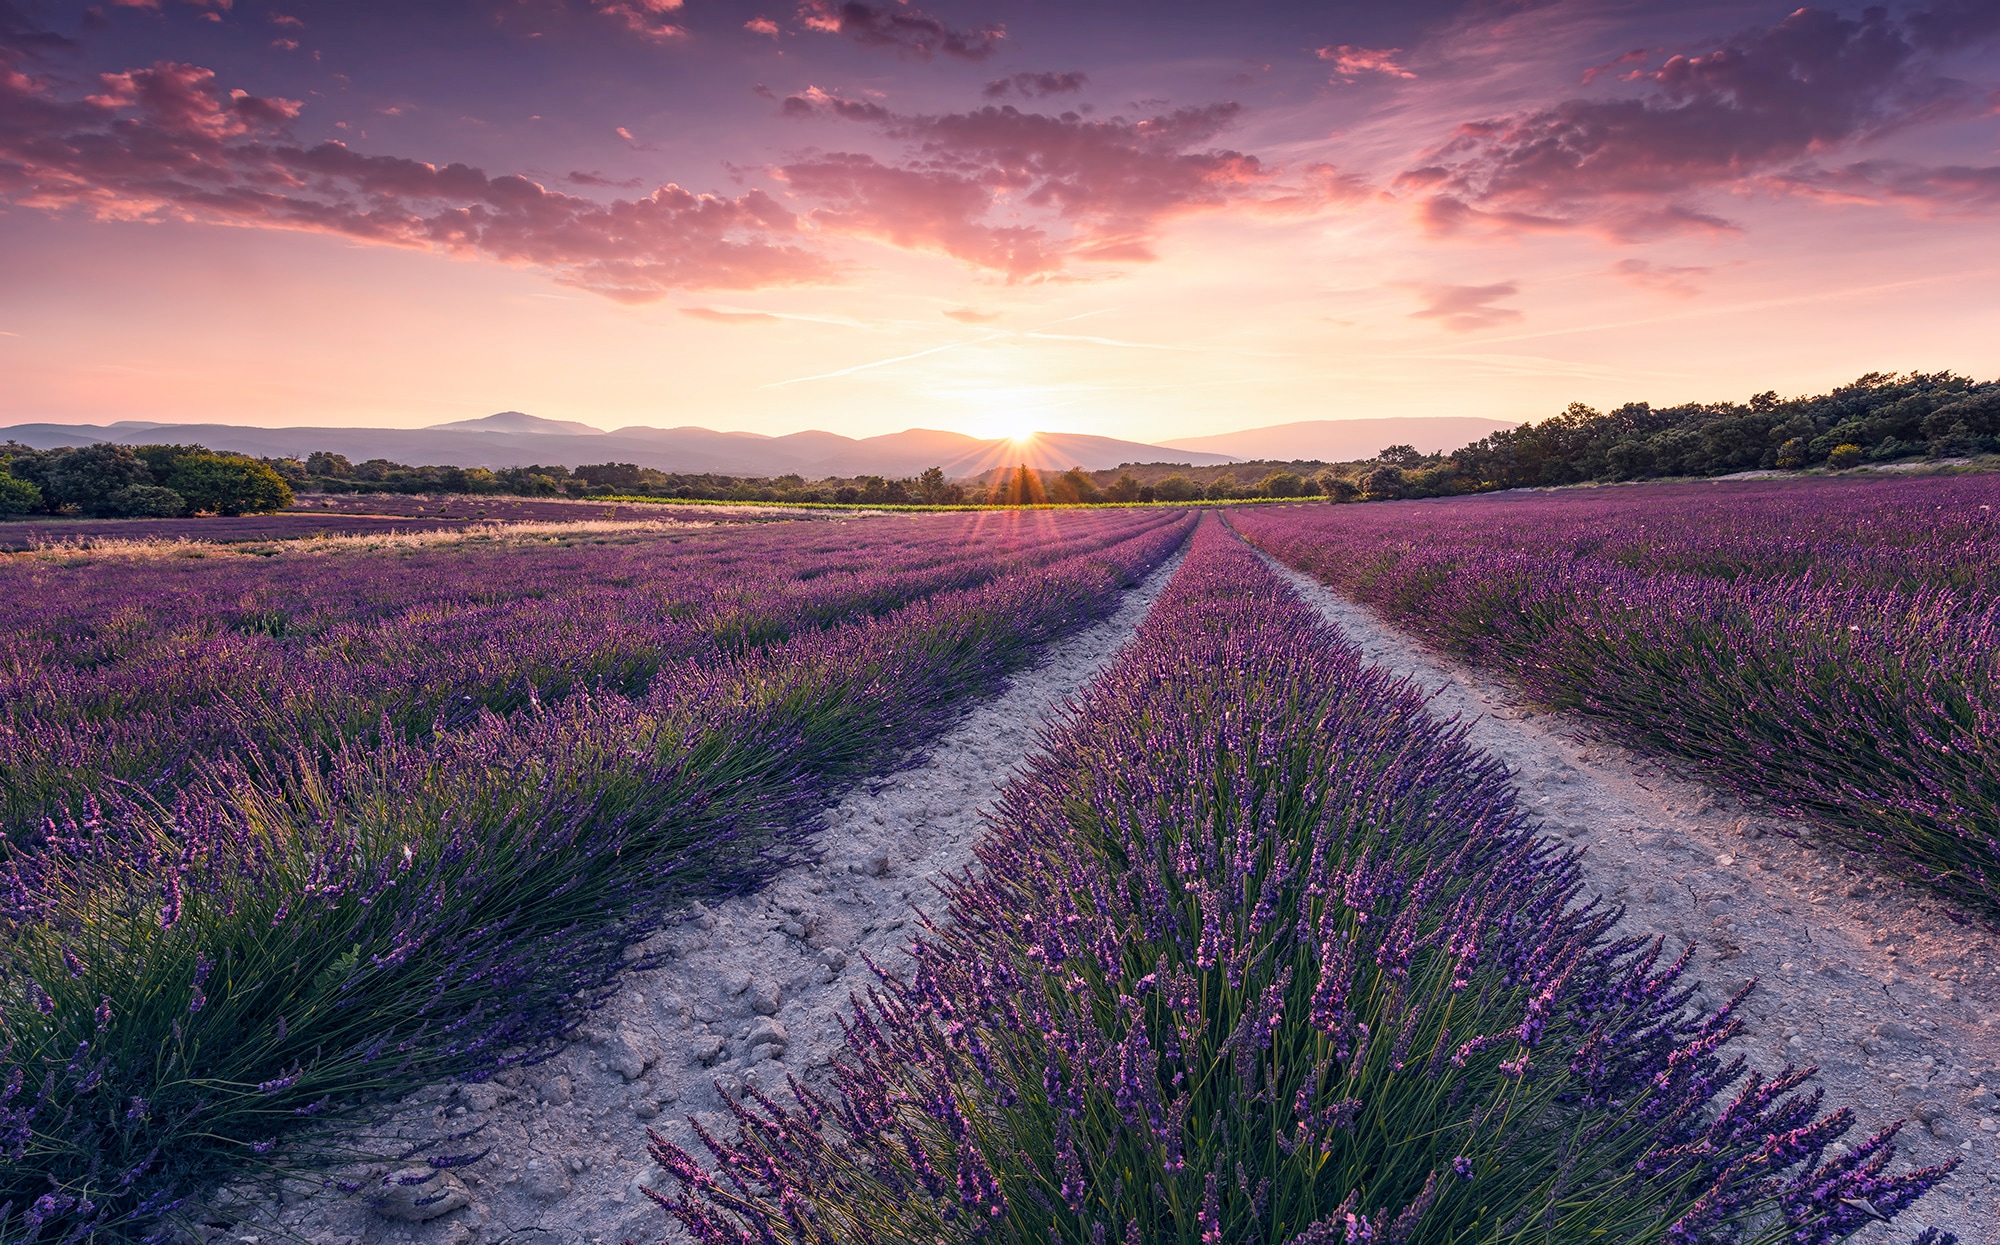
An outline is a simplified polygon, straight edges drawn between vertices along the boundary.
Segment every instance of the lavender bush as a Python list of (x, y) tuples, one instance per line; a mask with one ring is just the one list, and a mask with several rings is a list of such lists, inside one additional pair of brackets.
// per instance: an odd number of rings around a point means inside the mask
[(1806, 1069), (1758, 1075), (1727, 1053), (1739, 999), (1704, 1017), (1690, 1011), (1683, 961), (1661, 964), (1659, 942), (1606, 940), (1616, 914), (1578, 903), (1574, 857), (1537, 840), (1495, 763), (1424, 711), (1420, 692), (1371, 668), (1212, 520), (1138, 637), (1007, 790), (974, 870), (949, 885), (950, 917), (915, 947), (916, 967), (857, 1004), (835, 1094), (794, 1085), (788, 1105), (754, 1093), (732, 1138), (702, 1133), (703, 1159), (655, 1136), (651, 1153), (672, 1178), (659, 1201), (703, 1245), (810, 1242), (1328, 1242), (1833, 1241), (1918, 1199), (1949, 1167), (1889, 1175), (1893, 1130), (1838, 1152), (1851, 1112), (1822, 1115)]
[[(666, 664), (637, 697), (597, 690), (505, 719), (492, 711), (414, 742), (396, 735), (345, 744), (329, 757), (266, 755), (255, 765), (221, 761), (164, 800), (110, 785), (0, 870), (7, 1000), (0, 1010), (0, 1240), (166, 1239), (185, 1200), (216, 1179), (277, 1174), (347, 1157), (338, 1124), (399, 1092), (449, 1076), (479, 1077), (549, 1051), (627, 964), (622, 954), (678, 900), (753, 886), (799, 849), (816, 813), (852, 778), (897, 763), (1045, 642), (1105, 615), (1119, 591), (1181, 543), (1187, 523), (1127, 525), (1122, 542), (732, 656), (712, 654)], [(473, 1139), (441, 1138), (425, 1155), (440, 1170), (478, 1153)]]
[(0, 674), (0, 828), (18, 842), (37, 833), (42, 818), (116, 780), (161, 799), (203, 774), (218, 755), (281, 755), (394, 736), (417, 741), (487, 710), (507, 715), (587, 689), (641, 695), (662, 667), (688, 658), (742, 652), (1097, 549), (1169, 521), (1172, 516), (1122, 513), (1055, 517), (1045, 514), (943, 515), (868, 523), (803, 523), (676, 533), (619, 545), (322, 553), (298, 545), (268, 558), (239, 554), (58, 559), (30, 557), (0, 560), (0, 633), (9, 637)]
[(1628, 488), (1597, 494), (1257, 512), (1238, 521), (1253, 543), (1370, 604), (1435, 644), (1501, 669), (1548, 705), (1589, 713), (1631, 743), (1689, 758), (1750, 799), (1814, 820), (1871, 868), (1886, 866), (1993, 914), (2000, 909), (2000, 542), (2000, 481), (1986, 476), (1862, 484), (1770, 484), (1716, 493), (1717, 486)]

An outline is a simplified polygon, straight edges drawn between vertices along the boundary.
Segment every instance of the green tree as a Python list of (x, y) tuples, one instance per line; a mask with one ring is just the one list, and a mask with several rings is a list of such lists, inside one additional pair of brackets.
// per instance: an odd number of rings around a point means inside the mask
[(310, 454), (305, 461), (306, 470), (313, 475), (341, 478), (349, 477), (353, 472), (353, 466), (345, 456), (325, 451), (318, 451)]
[(129, 446), (101, 443), (79, 448), (59, 449), (44, 456), (39, 466), (39, 486), (51, 509), (73, 507), (92, 517), (119, 516), (125, 512), (119, 499), (125, 489), (158, 484), (150, 468)]
[(1330, 471), (1320, 474), (1316, 481), (1318, 488), (1331, 502), (1340, 503), (1353, 502), (1359, 498), (1361, 490), (1354, 480)]
[(1275, 471), (1266, 476), (1257, 487), (1262, 495), (1273, 498), (1289, 498), (1307, 496), (1313, 491), (1313, 486), (1295, 472)]
[(16, 515), (34, 513), (42, 510), (44, 502), (40, 489), (33, 483), (15, 478), (0, 463), (0, 515)]
[(1047, 504), (1048, 498), (1038, 474), (1022, 463), (1013, 472), (1003, 476), (994, 489), (993, 504), (1014, 506)]
[(916, 494), (925, 504), (939, 504), (944, 500), (948, 487), (944, 474), (940, 467), (934, 466), (924, 470), (917, 479)]
[(1112, 502), (1127, 503), (1139, 501), (1143, 485), (1127, 470), (1122, 473), (1115, 482), (1105, 489), (1105, 498)]
[(268, 466), (248, 456), (203, 451), (178, 457), (165, 481), (166, 487), (181, 495), (191, 510), (230, 516), (282, 509), (293, 501), (292, 491), (282, 478)]
[(1206, 495), (1209, 500), (1227, 500), (1237, 496), (1237, 481), (1232, 473), (1225, 473), (1212, 480), (1206, 490)]
[(1050, 500), (1063, 504), (1095, 504), (1102, 500), (1099, 490), (1080, 467), (1073, 467), (1055, 480), (1049, 491)]
[(1177, 473), (1157, 482), (1153, 487), (1154, 496), (1158, 501), (1181, 502), (1199, 499), (1202, 495), (1202, 488), (1186, 475)]
[(1371, 500), (1394, 499), (1402, 496), (1405, 488), (1406, 478), (1403, 469), (1397, 466), (1385, 464), (1372, 469), (1361, 478), (1360, 488)]

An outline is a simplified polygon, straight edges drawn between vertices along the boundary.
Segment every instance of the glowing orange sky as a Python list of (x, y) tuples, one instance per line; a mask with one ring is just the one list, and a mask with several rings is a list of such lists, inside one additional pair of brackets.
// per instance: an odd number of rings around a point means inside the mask
[(1547, 416), (1569, 403), (1672, 402), (1818, 390), (1876, 368), (2000, 373), (2000, 165), (1994, 5), (1904, 7), (1884, 17), (1759, 5), (1551, 4), (1523, 11), (1276, 5), (1223, 9), (1015, 5), (793, 6), (500, 3), (410, 22), (364, 6), (160, 3), (89, 21), (59, 5), (0, 9), (0, 423), (138, 420), (417, 425), (511, 409), (609, 427), (635, 423), (867, 435), (921, 425), (993, 437), (1039, 427), (1150, 441), (1292, 420), (1385, 415)]

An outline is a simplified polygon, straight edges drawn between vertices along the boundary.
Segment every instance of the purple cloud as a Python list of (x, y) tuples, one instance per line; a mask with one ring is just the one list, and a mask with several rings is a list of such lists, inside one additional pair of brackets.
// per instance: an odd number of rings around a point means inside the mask
[(1022, 72), (988, 82), (981, 93), (988, 99), (999, 99), (1015, 92), (1024, 98), (1044, 98), (1052, 95), (1079, 92), (1088, 84), (1087, 75), (1080, 71), (1067, 72)]
[(840, 34), (864, 46), (889, 48), (914, 59), (927, 60), (937, 53), (969, 61), (985, 60), (1005, 36), (1005, 27), (995, 24), (969, 30), (958, 30), (906, 3), (875, 4), (854, 0), (803, 0), (798, 9), (799, 20), (810, 30)]
[(464, 253), (547, 269), (560, 280), (624, 301), (646, 301), (673, 289), (738, 289), (830, 280), (832, 265), (797, 242), (798, 220), (769, 196), (756, 189), (734, 198), (692, 193), (669, 183), (648, 195), (605, 203), (552, 191), (519, 175), (492, 176), (462, 163), (439, 166), (398, 157), (364, 155), (336, 142), (304, 147), (285, 141), (285, 126), (301, 111), (299, 101), (221, 90), (210, 69), (164, 61), (145, 69), (99, 75), (97, 92), (74, 100), (14, 66), (0, 73), (0, 200), (49, 211), (80, 213), (102, 219), (181, 219), (334, 233), (378, 243)]
[(1397, 187), (1424, 197), (1424, 222), (1439, 232), (1480, 224), (1506, 229), (1591, 228), (1623, 239), (1731, 226), (1687, 200), (1702, 188), (1738, 184), (1807, 158), (1931, 120), (1970, 114), (1980, 106), (1965, 85), (1939, 73), (1927, 51), (1948, 38), (1968, 39), (2000, 28), (2000, 5), (1939, 6), (1898, 20), (1879, 8), (1850, 19), (1825, 10), (1800, 8), (1774, 26), (1752, 30), (1702, 54), (1672, 56), (1657, 68), (1624, 75), (1651, 88), (1637, 98), (1574, 99), (1537, 111), (1468, 123), (1421, 165), (1399, 175)]
[[(818, 227), (886, 240), (898, 246), (932, 250), (1024, 280), (1052, 273), (1073, 258), (1113, 261), (1151, 260), (1151, 242), (1163, 222), (1178, 215), (1272, 196), (1275, 175), (1250, 154), (1206, 147), (1241, 111), (1234, 103), (1182, 109), (1137, 121), (1087, 119), (1071, 111), (1053, 117), (1000, 105), (947, 115), (864, 117), (830, 99), (805, 100), (799, 111), (878, 121), (887, 134), (911, 144), (909, 157), (894, 165), (860, 153), (829, 153), (786, 164), (777, 173), (796, 191), (826, 204), (810, 214)], [(1004, 200), (1046, 213), (1068, 228), (1067, 237), (1055, 238), (1040, 226), (990, 225), (985, 218)]]

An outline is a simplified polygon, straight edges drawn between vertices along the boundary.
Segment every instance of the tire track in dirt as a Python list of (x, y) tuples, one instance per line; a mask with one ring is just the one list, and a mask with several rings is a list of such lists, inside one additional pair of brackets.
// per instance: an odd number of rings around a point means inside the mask
[(1760, 983), (1747, 1004), (1745, 1033), (1735, 1045), (1759, 1068), (1817, 1063), (1829, 1106), (1852, 1106), (1859, 1121), (1843, 1141), (1853, 1144), (1896, 1119), (1908, 1119), (1899, 1140), (1904, 1160), (1927, 1165), (1957, 1154), (1963, 1161), (1957, 1173), (1897, 1221), (1851, 1239), (1904, 1241), (1928, 1222), (1955, 1232), (1965, 1245), (2000, 1245), (2000, 1113), (2000, 992), (1994, 939), (1922, 889), (1848, 865), (1813, 843), (1809, 824), (1777, 819), (1649, 758), (1595, 738), (1582, 720), (1529, 705), (1504, 680), (1433, 653), (1359, 605), (1268, 557), (1266, 561), (1374, 662), (1430, 690), (1433, 711), (1470, 723), (1470, 742), (1504, 761), (1544, 831), (1581, 849), (1587, 885), (1628, 910), (1620, 933), (1664, 933), (1670, 953), (1697, 942), (1690, 978), (1706, 982), (1695, 1003), (1710, 1010), (1753, 976)]
[(700, 1153), (689, 1115), (716, 1133), (735, 1128), (715, 1087), (740, 1097), (749, 1086), (782, 1093), (787, 1073), (819, 1085), (845, 1040), (837, 1019), (874, 980), (863, 955), (892, 971), (905, 967), (917, 909), (941, 908), (931, 883), (970, 864), (985, 808), (1039, 743), (1043, 727), (1129, 641), (1185, 555), (1177, 553), (1125, 596), (1110, 620), (1047, 648), (1038, 665), (1013, 675), (1002, 693), (972, 709), (917, 765), (859, 784), (824, 818), (819, 861), (788, 870), (758, 893), (701, 907), (641, 948), (666, 960), (660, 969), (631, 975), (619, 995), (589, 1017), (582, 1040), (541, 1065), (501, 1074), (483, 1085), (435, 1086), (410, 1097), (382, 1135), (419, 1138), (486, 1125), (470, 1148), (494, 1147), (486, 1160), (390, 1197), (402, 1220), (367, 1206), (395, 1165), (375, 1164), (349, 1174), (365, 1183), (363, 1194), (293, 1196), (280, 1205), (222, 1202), (215, 1213), (215, 1239), (243, 1239), (260, 1222), (320, 1245), (609, 1245), (683, 1238), (639, 1188), (672, 1183), (647, 1160), (645, 1130), (650, 1126), (684, 1147)]

